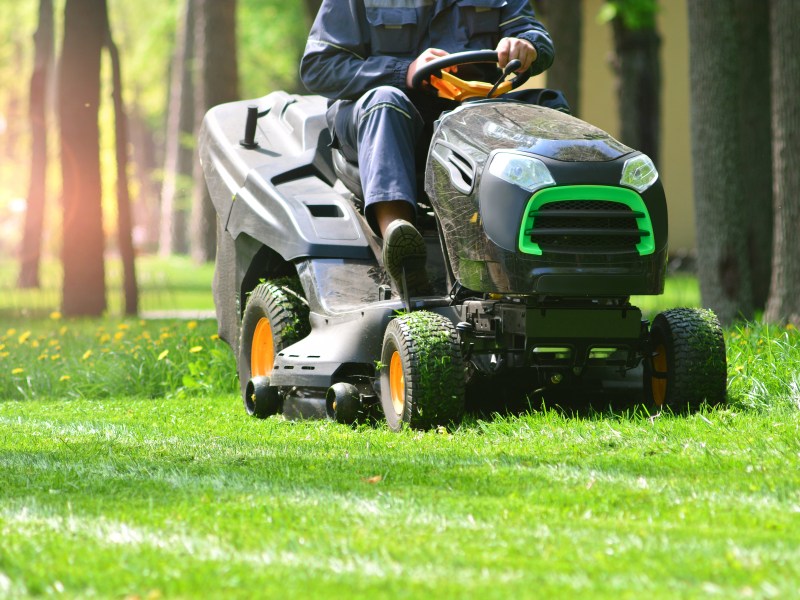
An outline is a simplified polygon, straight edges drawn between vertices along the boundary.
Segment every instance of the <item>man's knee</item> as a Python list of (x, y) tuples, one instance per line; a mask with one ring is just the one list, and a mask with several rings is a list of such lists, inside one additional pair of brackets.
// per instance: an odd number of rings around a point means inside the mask
[(398, 88), (390, 86), (381, 86), (369, 91), (361, 98), (362, 110), (368, 110), (371, 108), (382, 105), (390, 105), (410, 113), (417, 111), (406, 94)]

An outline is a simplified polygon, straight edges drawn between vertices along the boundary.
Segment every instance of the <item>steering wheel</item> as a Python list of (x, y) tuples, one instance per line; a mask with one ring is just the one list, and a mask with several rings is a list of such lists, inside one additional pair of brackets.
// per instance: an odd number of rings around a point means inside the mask
[(444, 70), (450, 67), (472, 64), (498, 64), (498, 53), (493, 50), (479, 50), (454, 53), (434, 60), (422, 66), (414, 74), (411, 81), (413, 89), (421, 89), (424, 82), (429, 81), (432, 86), (438, 90), (440, 97), (461, 101), (477, 97), (495, 97), (517, 88), (526, 82), (530, 76), (529, 71), (518, 73), (511, 81), (504, 81), (506, 77), (521, 66), (520, 61), (516, 60), (510, 62), (503, 71), (503, 75), (493, 84), (487, 82), (465, 81)]

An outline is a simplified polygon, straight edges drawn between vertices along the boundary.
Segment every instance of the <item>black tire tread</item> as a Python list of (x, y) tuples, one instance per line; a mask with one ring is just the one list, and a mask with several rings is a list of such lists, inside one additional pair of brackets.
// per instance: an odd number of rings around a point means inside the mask
[(686, 409), (695, 410), (705, 402), (712, 406), (726, 402), (727, 364), (723, 331), (716, 316), (711, 310), (691, 308), (675, 308), (656, 315), (651, 328), (651, 342), (655, 349), (659, 340), (663, 341), (667, 350), (668, 370), (668, 383), (665, 406), (676, 412)]
[(271, 326), (276, 353), (306, 336), (310, 330), (308, 318), (308, 307), (295, 295), (285, 291), (284, 287), (294, 291), (300, 287), (295, 278), (283, 278), (263, 282), (256, 286), (249, 295), (242, 321), (241, 342), (238, 369), (242, 391), (244, 395), (246, 385), (251, 376), (250, 367), (250, 346), (255, 325), (261, 317), (268, 317)]
[(406, 404), (403, 420), (413, 429), (426, 429), (458, 423), (463, 415), (465, 391), (465, 371), (457, 332), (451, 321), (437, 314), (426, 311), (417, 311), (393, 319), (387, 328), (387, 336), (393, 333), (400, 342), (400, 353), (408, 357), (408, 364), (405, 370)]

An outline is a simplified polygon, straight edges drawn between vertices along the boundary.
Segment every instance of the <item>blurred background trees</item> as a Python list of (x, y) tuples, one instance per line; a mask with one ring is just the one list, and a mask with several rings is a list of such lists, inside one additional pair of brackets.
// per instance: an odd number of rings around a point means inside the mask
[[(311, 21), (322, 1), (236, 0), (30, 0), (0, 3), (0, 182), (7, 198), (24, 198), (25, 220), (12, 244), (19, 259), (18, 285), (31, 287), (41, 283), (38, 267), (41, 254), (64, 257), (64, 309), (102, 311), (102, 256), (125, 253), (127, 238), (139, 253), (190, 254), (199, 262), (213, 259), (214, 216), (202, 199), (204, 184), (196, 169), (195, 129), (205, 110), (215, 103), (264, 95), (276, 89), (302, 92), (296, 69)], [(792, 166), (798, 146), (793, 82), (798, 82), (794, 20), (798, 4), (791, 0), (708, 0), (688, 3), (692, 122), (692, 174), (695, 192), (698, 268), (704, 303), (718, 311), (724, 321), (757, 315), (769, 304), (769, 318), (797, 320), (797, 273), (796, 182)], [(661, 20), (662, 13), (685, 5), (647, 0), (531, 0), (556, 41), (558, 57), (546, 84), (564, 90), (578, 116), (594, 90), (583, 88), (586, 55), (597, 50), (586, 46), (587, 30), (605, 27), (610, 43), (608, 78), (616, 80), (618, 135), (622, 141), (651, 155), (659, 163), (662, 146), (663, 62)], [(115, 99), (121, 126), (114, 124), (112, 49), (118, 48), (122, 93)], [(84, 165), (73, 172), (78, 148), (97, 155), (100, 177)], [(126, 202), (115, 202), (130, 191), (130, 219), (124, 218)], [(115, 156), (131, 158), (130, 167), (117, 168)], [(96, 17), (107, 6), (109, 27)], [(13, 242), (3, 239), (0, 246), (7, 253)], [(81, 73), (81, 84), (66, 72)], [(76, 23), (77, 10), (89, 11)], [(57, 63), (62, 82), (56, 86)], [(106, 32), (114, 29), (115, 45)]]

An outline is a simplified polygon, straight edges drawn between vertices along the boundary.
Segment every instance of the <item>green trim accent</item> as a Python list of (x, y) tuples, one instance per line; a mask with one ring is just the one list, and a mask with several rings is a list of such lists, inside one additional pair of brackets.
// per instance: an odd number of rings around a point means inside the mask
[(637, 226), (642, 230), (649, 232), (649, 236), (644, 236), (636, 246), (638, 252), (641, 257), (655, 253), (654, 230), (650, 216), (642, 197), (633, 190), (627, 188), (608, 186), (577, 185), (546, 188), (535, 193), (530, 199), (526, 207), (518, 239), (518, 247), (523, 253), (541, 256), (543, 252), (539, 245), (531, 241), (524, 233), (533, 228), (535, 218), (530, 215), (545, 205), (553, 202), (568, 201), (610, 201), (622, 204), (634, 211), (643, 213), (643, 217), (637, 218)]

